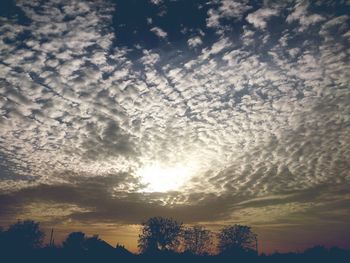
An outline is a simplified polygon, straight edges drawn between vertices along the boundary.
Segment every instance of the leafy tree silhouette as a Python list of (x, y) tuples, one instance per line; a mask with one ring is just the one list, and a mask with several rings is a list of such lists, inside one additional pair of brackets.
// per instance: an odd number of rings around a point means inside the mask
[(224, 254), (241, 254), (254, 252), (257, 253), (257, 235), (251, 231), (251, 227), (242, 225), (234, 225), (228, 226), (223, 228), (218, 235), (219, 240), (218, 247), (219, 251)]
[(24, 250), (29, 250), (39, 248), (42, 246), (45, 234), (40, 229), (39, 223), (31, 220), (23, 220), (25, 221), (18, 220), (17, 222), (9, 226), (9, 227), (3, 234), (6, 241), (6, 245), (9, 249)]
[(157, 217), (153, 217), (142, 223), (142, 228), (140, 236), (139, 234), (138, 247), (142, 253), (150, 253), (160, 251), (168, 251), (176, 249), (180, 243), (180, 238), (183, 227), (183, 224), (178, 222), (171, 218)]
[(186, 252), (189, 252), (195, 255), (204, 255), (209, 254), (209, 253), (212, 249), (213, 244), (212, 237), (212, 233), (208, 230), (201, 226), (195, 226), (184, 229), (183, 234), (184, 244), (184, 248)]

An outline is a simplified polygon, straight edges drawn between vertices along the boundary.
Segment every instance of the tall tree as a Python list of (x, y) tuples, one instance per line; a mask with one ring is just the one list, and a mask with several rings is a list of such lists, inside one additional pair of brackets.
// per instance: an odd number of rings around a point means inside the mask
[(221, 253), (229, 252), (231, 253), (235, 252), (237, 253), (257, 251), (257, 235), (251, 231), (251, 227), (242, 225), (234, 225), (225, 227), (221, 231), (218, 236), (219, 240), (218, 247)]
[(142, 223), (142, 230), (139, 236), (138, 245), (139, 248), (142, 253), (147, 252), (163, 251), (168, 250), (173, 250), (177, 248), (180, 242), (179, 239), (183, 228), (182, 224), (171, 218), (157, 217), (153, 217)]
[(39, 223), (31, 220), (25, 220), (23, 221), (19, 220), (19, 221), (9, 226), (9, 228), (2, 234), (5, 236), (7, 244), (5, 245), (18, 249), (23, 250), (38, 248), (42, 246), (44, 237), (45, 236), (44, 232), (40, 230)]
[(184, 247), (185, 251), (191, 252), (192, 254), (199, 255), (204, 255), (209, 253), (212, 249), (213, 244), (212, 237), (212, 233), (208, 230), (201, 226), (195, 226), (187, 228), (183, 231)]

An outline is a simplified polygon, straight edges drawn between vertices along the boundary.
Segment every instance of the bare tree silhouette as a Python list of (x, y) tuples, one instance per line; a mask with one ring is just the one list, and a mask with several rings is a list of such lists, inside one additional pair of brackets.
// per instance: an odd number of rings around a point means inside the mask
[(212, 236), (213, 238), (212, 232), (208, 230), (201, 226), (195, 226), (187, 228), (183, 230), (184, 247), (185, 251), (189, 252), (196, 255), (204, 255), (209, 254), (212, 249), (213, 245)]
[(182, 223), (180, 223), (171, 218), (157, 217), (153, 217), (142, 223), (142, 228), (140, 236), (139, 234), (138, 247), (142, 253), (149, 252), (163, 251), (170, 250), (175, 250), (178, 246), (180, 244), (180, 240), (179, 240), (183, 227)]

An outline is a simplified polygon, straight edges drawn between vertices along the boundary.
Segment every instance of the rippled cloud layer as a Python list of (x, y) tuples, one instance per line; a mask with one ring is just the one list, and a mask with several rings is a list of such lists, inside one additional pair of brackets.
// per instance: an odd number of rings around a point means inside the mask
[(0, 18), (0, 207), (5, 221), (20, 216), (35, 214), (50, 220), (76, 220), (80, 222), (113, 222), (135, 224), (148, 216), (159, 214), (177, 217), (188, 222), (202, 222), (208, 224), (234, 222), (248, 223), (258, 227), (305, 225), (312, 223), (320, 226), (330, 224), (343, 227), (349, 214), (350, 194), (350, 62), (350, 29), (349, 4), (332, 1), (266, 1), (258, 5), (253, 1), (139, 1), (75, 1), (52, 0), (43, 2), (18, 0), (11, 7), (11, 11)]

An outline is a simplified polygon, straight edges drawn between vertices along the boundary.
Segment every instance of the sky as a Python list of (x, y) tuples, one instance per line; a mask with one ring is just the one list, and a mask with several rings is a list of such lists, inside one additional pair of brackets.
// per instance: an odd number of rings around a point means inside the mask
[(88, 234), (97, 234), (113, 245), (120, 243), (137, 252), (137, 239), (141, 222), (152, 216), (172, 217), (187, 224), (199, 224), (216, 231), (228, 224), (248, 224), (258, 235), (260, 252), (301, 250), (316, 244), (350, 248), (350, 40), (350, 1), (324, 0), (313, 1), (187, 0), (46, 0), (5, 0), (0, 3), (0, 225), (5, 226), (19, 219), (30, 218), (39, 221), (46, 231), (54, 227), (56, 240), (62, 240), (69, 232), (80, 230)]

